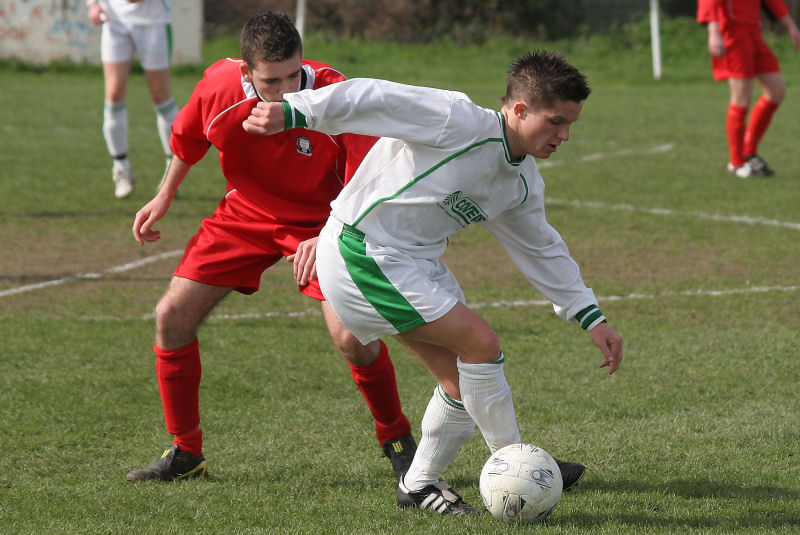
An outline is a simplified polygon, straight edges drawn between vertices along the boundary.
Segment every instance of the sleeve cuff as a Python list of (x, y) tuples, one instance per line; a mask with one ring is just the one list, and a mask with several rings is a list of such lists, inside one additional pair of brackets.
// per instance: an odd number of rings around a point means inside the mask
[(293, 128), (297, 128), (306, 127), (307, 125), (306, 117), (296, 109), (292, 108), (290, 104), (283, 102), (282, 105), (285, 119), (284, 130), (289, 130)]
[(590, 331), (599, 324), (607, 321), (601, 310), (595, 305), (590, 305), (577, 313), (575, 318), (583, 330)]

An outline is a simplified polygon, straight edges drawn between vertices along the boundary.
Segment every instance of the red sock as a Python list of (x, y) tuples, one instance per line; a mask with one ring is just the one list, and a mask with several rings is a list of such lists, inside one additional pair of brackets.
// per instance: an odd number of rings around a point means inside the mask
[(376, 433), (378, 440), (381, 445), (387, 441), (395, 439), (411, 433), (411, 427), (407, 417), (403, 414), (396, 384), (394, 368), (386, 345), (380, 340), (381, 349), (377, 360), (368, 366), (361, 367), (350, 364), (351, 373), (355, 382), (365, 399), (376, 422)]
[(747, 130), (744, 137), (744, 143), (743, 154), (748, 156), (757, 154), (757, 149), (760, 142), (770, 123), (775, 112), (780, 105), (771, 101), (764, 96), (761, 96), (756, 103), (751, 114)]
[(730, 156), (730, 162), (735, 168), (745, 163), (743, 148), (747, 108), (733, 104), (729, 104), (726, 125)]
[(198, 341), (194, 340), (190, 345), (174, 350), (164, 350), (154, 344), (153, 350), (156, 356), (156, 370), (167, 431), (175, 436), (174, 443), (183, 451), (195, 456), (202, 455), (202, 432), (199, 426), (199, 388), (201, 376), (201, 366)]

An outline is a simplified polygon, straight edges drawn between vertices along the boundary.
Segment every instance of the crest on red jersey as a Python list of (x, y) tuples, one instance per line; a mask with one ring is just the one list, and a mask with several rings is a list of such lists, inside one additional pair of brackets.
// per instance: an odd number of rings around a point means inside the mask
[(305, 136), (299, 136), (296, 141), (297, 152), (302, 155), (311, 156), (313, 147), (309, 138)]

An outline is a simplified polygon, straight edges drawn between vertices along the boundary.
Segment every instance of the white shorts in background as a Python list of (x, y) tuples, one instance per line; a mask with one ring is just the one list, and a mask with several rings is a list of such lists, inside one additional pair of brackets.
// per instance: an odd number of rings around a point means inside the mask
[(331, 217), (319, 236), (316, 253), (317, 275), (323, 294), (343, 324), (364, 344), (390, 334), (394, 335), (431, 322), (445, 315), (460, 301), (466, 301), (463, 292), (449, 268), (442, 261), (414, 258), (393, 248), (371, 243), (363, 234)]
[(101, 37), (101, 62), (106, 63), (119, 63), (131, 61), (136, 53), (143, 69), (153, 71), (166, 69), (170, 67), (171, 45), (171, 25), (167, 24), (129, 25), (114, 21), (109, 21), (102, 24)]

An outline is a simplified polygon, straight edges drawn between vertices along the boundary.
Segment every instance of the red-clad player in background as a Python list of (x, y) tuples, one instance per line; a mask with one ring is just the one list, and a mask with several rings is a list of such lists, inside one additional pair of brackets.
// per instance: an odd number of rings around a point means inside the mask
[[(760, 19), (762, 0), (698, 0), (697, 21), (708, 26), (708, 47), (712, 57), (713, 76), (716, 81), (727, 80), (730, 88), (730, 97), (726, 125), (730, 157), (728, 173), (741, 178), (770, 176), (775, 173), (758, 154), (758, 146), (775, 112), (785, 97), (786, 89), (777, 58), (763, 40)], [(765, 6), (787, 31), (793, 43), (795, 51), (800, 50), (800, 33), (783, 0), (764, 0)], [(748, 123), (747, 115), (752, 98), (754, 80), (760, 86), (762, 94), (755, 104)]]
[(376, 434), (398, 477), (408, 469), (416, 447), (408, 420), (402, 412), (392, 363), (382, 340), (363, 346), (340, 322), (322, 295), (315, 274), (316, 237), (329, 215), (330, 204), (376, 138), (349, 135), (331, 136), (299, 128), (277, 136), (265, 137), (246, 133), (241, 126), (259, 100), (280, 101), (286, 92), (319, 87), (346, 79), (328, 65), (302, 59), (302, 41), (289, 17), (270, 11), (249, 19), (242, 31), (242, 59), (223, 59), (209, 67), (173, 124), (171, 143), (174, 157), (158, 194), (136, 214), (132, 230), (138, 243), (157, 241), (161, 233), (152, 227), (164, 216), (184, 177), (213, 144), (218, 150), (221, 167), (227, 181), (227, 193), (211, 217), (204, 219), (197, 234), (191, 239), (166, 292), (156, 307), (155, 353), (158, 382), (168, 432), (176, 436), (171, 447), (149, 467), (128, 473), (128, 480), (173, 480), (206, 475), (199, 411), (200, 357), (197, 336), (198, 326), (218, 302), (234, 289), (247, 295), (257, 291), (263, 271), (286, 256), (291, 262), (300, 292), (321, 301), (324, 320), (337, 349), (349, 363), (352, 374), (376, 421)]

